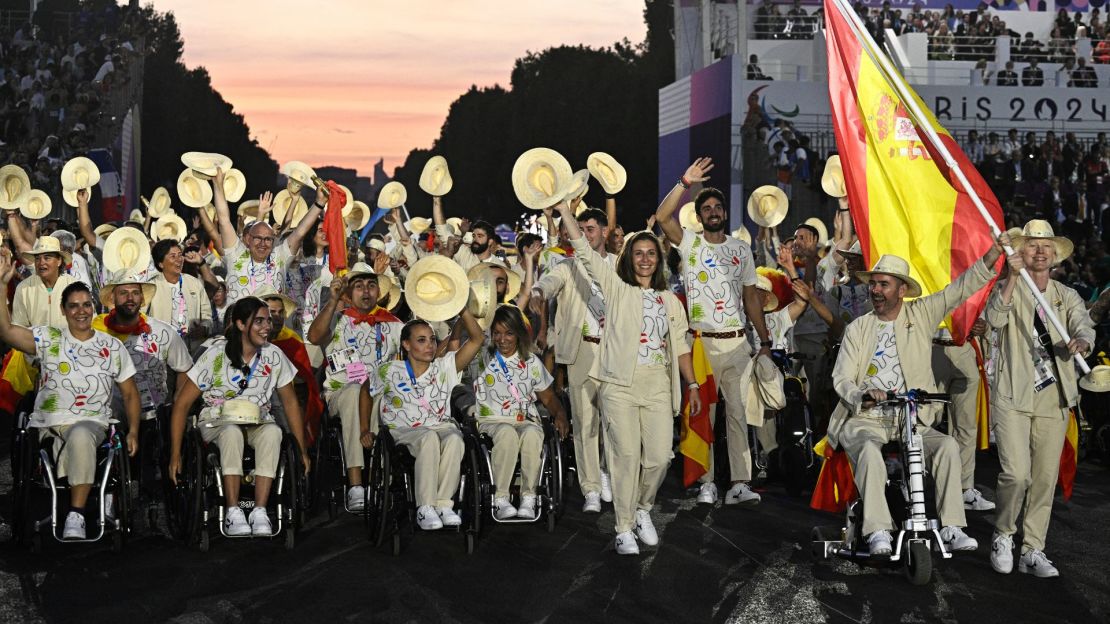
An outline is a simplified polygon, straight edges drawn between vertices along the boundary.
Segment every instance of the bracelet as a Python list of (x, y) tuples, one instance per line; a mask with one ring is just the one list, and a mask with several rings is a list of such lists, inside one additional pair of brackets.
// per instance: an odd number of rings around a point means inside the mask
[(693, 388), (700, 388), (700, 384), (696, 382), (690, 382), (687, 387), (688, 389)]
[(691, 187), (691, 183), (690, 183), (686, 180), (684, 175), (680, 177), (678, 183), (680, 185), (685, 189), (689, 189)]
[(760, 342), (760, 346), (762, 347), (766, 347), (770, 348), (773, 344), (774, 343), (770, 340), (761, 340)]
[(321, 205), (318, 203), (314, 202), (314, 207), (324, 210), (327, 207), (323, 205)]

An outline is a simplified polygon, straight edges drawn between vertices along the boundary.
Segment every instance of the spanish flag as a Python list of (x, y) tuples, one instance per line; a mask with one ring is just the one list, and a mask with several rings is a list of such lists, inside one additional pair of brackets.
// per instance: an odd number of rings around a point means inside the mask
[[(909, 261), (912, 275), (927, 294), (940, 291), (989, 250), (993, 240), (991, 229), (955, 173), (960, 170), (997, 226), (1004, 224), (999, 203), (983, 179), (953, 139), (883, 55), (846, 0), (824, 0), (830, 104), (852, 218), (868, 267), (882, 254), (895, 254)], [(950, 326), (954, 340), (961, 344), (984, 305), (990, 289), (989, 284), (953, 312)], [(946, 163), (939, 146), (928, 137), (932, 130), (950, 154), (953, 161)]]
[(679, 450), (684, 457), (683, 473), (685, 486), (690, 487), (703, 475), (707, 473), (710, 464), (711, 448), (714, 438), (711, 419), (714, 413), (714, 405), (717, 401), (717, 390), (712, 369), (699, 334), (695, 336), (691, 351), (691, 355), (695, 378), (699, 385), (699, 394), (701, 401), (701, 410), (695, 414), (690, 413), (688, 389), (684, 393)]
[[(330, 180), (325, 183), (328, 191), (327, 206), (322, 220), (322, 224), (329, 247), (329, 269), (332, 274), (338, 276), (343, 275), (348, 266), (346, 250), (346, 226), (342, 214), (346, 204), (346, 194), (338, 184)], [(341, 254), (340, 250), (345, 250)]]
[(834, 450), (829, 443), (827, 436), (814, 446), (814, 453), (823, 458), (823, 464), (813, 491), (810, 504), (811, 508), (834, 513), (842, 513), (847, 509), (847, 505), (858, 496), (850, 460), (842, 449)]
[(304, 380), (307, 393), (303, 415), (307, 445), (311, 446), (317, 438), (324, 407), (320, 394), (320, 390), (311, 366), (306, 349), (300, 337), (288, 327), (283, 327), (276, 339), (272, 341), (294, 365), (298, 373), (298, 377)]
[(1059, 465), (1058, 480), (1065, 501), (1070, 500), (1077, 471), (1078, 451), (1078, 426), (1075, 408), (1072, 408), (1069, 413), (1067, 429)]
[(4, 358), (2, 368), (0, 372), (0, 411), (14, 415), (20, 403), (26, 394), (34, 390), (39, 371), (37, 367), (32, 365), (24, 353), (16, 349), (11, 349)]
[(985, 360), (982, 351), (982, 346), (978, 339), (972, 338), (970, 342), (976, 354), (977, 367), (979, 378), (979, 384), (977, 392), (977, 450), (985, 450), (989, 449), (990, 427), (990, 395), (989, 382), (986, 372)]

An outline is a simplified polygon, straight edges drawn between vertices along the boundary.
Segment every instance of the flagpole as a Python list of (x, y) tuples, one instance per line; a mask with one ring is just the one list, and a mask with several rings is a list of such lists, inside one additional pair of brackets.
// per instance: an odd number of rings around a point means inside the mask
[[(957, 163), (921, 110), (909, 87), (886, 55), (877, 49), (877, 45), (866, 30), (855, 11), (846, 5), (847, 0), (830, 0), (853, 29), (853, 33), (861, 43), (864, 50), (880, 70), (887, 84), (897, 92), (912, 117), (916, 127), (924, 132), (971, 199), (983, 219), (988, 225), (996, 239), (1001, 235), (1001, 231), (991, 218), (989, 212)], [(1066, 328), (1049, 305), (1024, 266), (1019, 273), (1037, 303), (1045, 313), (1047, 318), (1066, 342), (1070, 342), (1071, 337)], [(1091, 370), (1082, 355), (1077, 353), (1072, 356), (1085, 375)], [(1006, 256), (1012, 255), (1015, 251), (1008, 245), (1004, 245)]]

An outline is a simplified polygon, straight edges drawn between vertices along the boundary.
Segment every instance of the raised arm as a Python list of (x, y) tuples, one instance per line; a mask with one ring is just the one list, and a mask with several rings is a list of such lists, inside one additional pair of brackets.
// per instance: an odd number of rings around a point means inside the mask
[(323, 185), (317, 189), (316, 200), (305, 216), (298, 224), (294, 230), (290, 233), (285, 242), (291, 255), (296, 256), (301, 247), (303, 241), (321, 214), (324, 207), (327, 201), (327, 195), (324, 190)]
[(433, 225), (438, 226), (445, 225), (446, 221), (444, 215), (442, 204), (442, 197), (436, 196), (433, 199), (432, 207)]
[(675, 221), (674, 216), (686, 191), (691, 185), (704, 182), (710, 178), (706, 175), (714, 166), (711, 158), (707, 157), (697, 158), (688, 168), (682, 177), (674, 186), (658, 207), (656, 213), (656, 220), (668, 240), (675, 245), (679, 245), (683, 237), (682, 227)]
[(80, 189), (77, 193), (77, 198), (78, 204), (77, 209), (78, 223), (81, 236), (82, 236), (91, 250), (96, 247), (96, 235), (92, 226), (88, 208), (88, 198), (89, 194), (87, 189)]
[(330, 328), (338, 305), (346, 286), (346, 277), (334, 277), (329, 287), (331, 296), (321, 307), (310, 327), (306, 337), (308, 341), (322, 348), (327, 346), (331, 338)]
[[(0, 340), (14, 348), (29, 355), (35, 355), (35, 343), (33, 334), (30, 329), (17, 325), (12, 324), (9, 310), (6, 302), (0, 301)], [(11, 260), (11, 253), (4, 248), (0, 253), (0, 292), (7, 292), (8, 285), (15, 273), (15, 268)]]
[(475, 318), (465, 306), (460, 315), (460, 322), (464, 323), (469, 336), (466, 342), (462, 344), (455, 353), (455, 361), (456, 369), (460, 372), (464, 371), (476, 355), (482, 346), (485, 340), (485, 334)]
[(605, 213), (610, 231), (614, 230), (617, 224), (617, 214), (615, 197), (611, 196), (607, 196), (605, 200)]
[[(197, 210), (200, 223), (203, 230), (207, 233), (209, 240), (222, 242), (222, 238), (216, 224), (208, 217), (207, 210), (202, 208)], [(221, 255), (223, 250), (220, 249)]]
[(574, 249), (576, 260), (581, 262), (590, 277), (597, 283), (606, 299), (617, 296), (619, 287), (623, 284), (614, 271), (608, 269), (600, 255), (588, 245), (575, 219), (574, 211), (580, 200), (576, 200), (572, 203), (562, 202), (557, 206), (562, 218), (562, 222), (567, 230), (568, 238)]
[[(26, 228), (23, 222), (23, 217), (17, 212), (10, 215), (8, 222), (10, 237), (17, 253), (19, 253), (21, 258), (23, 252), (30, 251), (33, 247), (35, 236), (32, 229)], [(32, 263), (22, 260), (28, 264)]]
[[(234, 248), (239, 242), (238, 234), (230, 217), (230, 210), (224, 195), (224, 172), (217, 167), (216, 177), (212, 180), (213, 190), (213, 202), (216, 212), (220, 233), (221, 251)], [(269, 195), (268, 191), (264, 196)]]

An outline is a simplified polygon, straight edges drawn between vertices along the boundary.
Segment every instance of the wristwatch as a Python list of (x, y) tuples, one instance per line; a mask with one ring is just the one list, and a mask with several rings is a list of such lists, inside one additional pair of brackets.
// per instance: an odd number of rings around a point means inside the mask
[(773, 342), (770, 340), (762, 340), (760, 341), (760, 345), (761, 349), (763, 347), (770, 348), (773, 346)]

